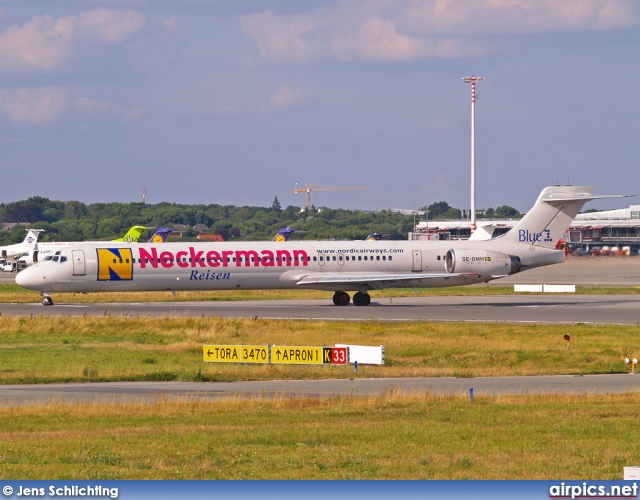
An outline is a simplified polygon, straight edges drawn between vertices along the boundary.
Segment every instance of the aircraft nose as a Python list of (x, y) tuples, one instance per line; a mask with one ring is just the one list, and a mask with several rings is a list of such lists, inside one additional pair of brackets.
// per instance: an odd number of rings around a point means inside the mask
[(30, 274), (27, 270), (23, 270), (16, 275), (15, 280), (16, 284), (20, 286), (25, 288), (29, 288), (29, 285), (31, 281), (30, 276), (31, 272)]

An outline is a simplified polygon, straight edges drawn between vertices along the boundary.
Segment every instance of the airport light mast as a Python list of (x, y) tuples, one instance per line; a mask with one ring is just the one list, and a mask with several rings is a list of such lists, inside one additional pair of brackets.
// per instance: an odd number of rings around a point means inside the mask
[(475, 109), (476, 93), (475, 88), (476, 82), (485, 80), (485, 78), (473, 75), (470, 77), (463, 77), (462, 80), (467, 83), (471, 83), (471, 233), (472, 235), (476, 228), (475, 187)]

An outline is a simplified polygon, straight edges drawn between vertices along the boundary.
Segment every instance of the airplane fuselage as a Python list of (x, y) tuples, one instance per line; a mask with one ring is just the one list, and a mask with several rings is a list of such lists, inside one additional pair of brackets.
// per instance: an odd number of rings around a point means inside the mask
[(509, 233), (488, 240), (480, 239), (463, 241), (324, 241), (189, 243), (168, 243), (160, 245), (113, 242), (99, 245), (81, 245), (61, 249), (51, 260), (40, 262), (16, 276), (16, 283), (24, 287), (43, 292), (43, 305), (52, 305), (51, 292), (96, 292), (119, 291), (271, 289), (305, 288), (334, 291), (333, 303), (342, 306), (349, 304), (351, 297), (345, 292), (354, 290), (353, 304), (366, 307), (371, 301), (368, 291), (389, 288), (445, 287), (486, 282), (530, 268), (564, 262), (561, 237), (586, 201), (610, 196), (594, 196), (591, 186), (551, 186), (543, 189), (533, 207)]
[[(464, 242), (351, 241), (347, 242), (299, 242), (282, 243), (262, 242), (218, 243), (166, 243), (162, 245), (114, 243), (98, 245), (77, 245), (61, 250), (58, 260), (38, 263), (42, 281), (22, 281), (23, 286), (49, 292), (90, 292), (113, 291), (271, 289), (278, 288), (309, 288), (325, 290), (363, 291), (369, 289), (396, 287), (443, 287), (485, 282), (495, 278), (508, 275), (527, 266), (523, 261), (515, 270), (513, 260), (508, 254), (491, 249), (491, 242), (483, 242), (482, 246)], [(564, 258), (564, 252), (537, 248), (534, 254), (547, 253), (546, 263), (561, 262)], [(455, 256), (456, 262), (451, 261), (451, 251)]]

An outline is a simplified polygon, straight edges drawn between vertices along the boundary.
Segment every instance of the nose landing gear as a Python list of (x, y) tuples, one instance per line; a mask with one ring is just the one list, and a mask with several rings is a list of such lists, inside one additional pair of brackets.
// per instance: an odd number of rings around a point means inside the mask
[(45, 306), (50, 306), (54, 304), (54, 303), (51, 296), (47, 293), (43, 293), (42, 304)]

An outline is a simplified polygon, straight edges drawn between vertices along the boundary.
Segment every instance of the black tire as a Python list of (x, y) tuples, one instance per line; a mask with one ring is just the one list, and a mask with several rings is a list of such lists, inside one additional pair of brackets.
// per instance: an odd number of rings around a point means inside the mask
[(53, 305), (53, 301), (51, 297), (47, 296), (46, 296), (42, 298), (42, 304), (45, 306), (49, 306)]
[(353, 297), (353, 303), (357, 306), (368, 306), (370, 303), (371, 298), (370, 298), (369, 294), (365, 293), (357, 292)]
[(333, 297), (333, 301), (334, 305), (339, 306), (345, 306), (349, 304), (350, 300), (351, 300), (349, 295), (345, 292), (340, 291), (336, 291)]

